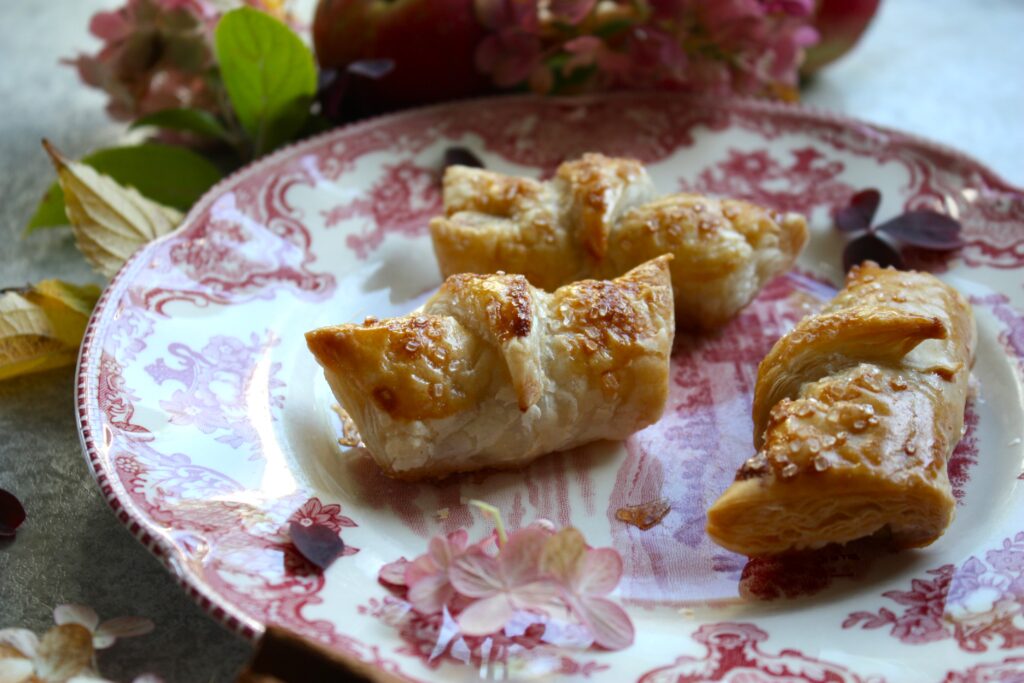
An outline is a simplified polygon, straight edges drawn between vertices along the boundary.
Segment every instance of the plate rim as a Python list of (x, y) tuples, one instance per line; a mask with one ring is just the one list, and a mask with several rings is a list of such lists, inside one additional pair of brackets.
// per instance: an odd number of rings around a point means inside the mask
[(724, 97), (662, 91), (640, 90), (577, 96), (495, 95), (451, 101), (378, 115), (345, 124), (289, 144), (230, 173), (213, 185), (195, 202), (178, 227), (137, 249), (108, 282), (92, 311), (80, 347), (75, 369), (76, 425), (84, 459), (107, 504), (132, 535), (163, 564), (172, 577), (204, 612), (226, 628), (253, 643), (261, 637), (268, 625), (250, 616), (211, 588), (201, 575), (189, 569), (181, 548), (166, 540), (163, 527), (143, 513), (120, 486), (115, 474), (108, 474), (108, 463), (96, 446), (88, 409), (88, 369), (93, 363), (93, 342), (111, 297), (150, 253), (192, 227), (198, 217), (229, 187), (288, 157), (297, 155), (330, 139), (382, 124), (457, 108), (468, 108), (509, 103), (534, 103), (557, 106), (579, 106), (612, 100), (651, 99), (684, 100), (724, 110), (740, 109), (774, 115), (790, 115), (812, 122), (838, 124), (864, 134), (875, 132), (889, 136), (892, 144), (914, 147), (932, 153), (977, 172), (992, 188), (1024, 199), (1024, 186), (1018, 187), (969, 153), (920, 135), (815, 106), (737, 96)]

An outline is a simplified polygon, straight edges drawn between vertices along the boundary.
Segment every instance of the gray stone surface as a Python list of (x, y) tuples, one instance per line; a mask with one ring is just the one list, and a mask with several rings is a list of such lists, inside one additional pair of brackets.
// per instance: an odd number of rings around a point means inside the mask
[[(247, 656), (249, 647), (206, 617), (111, 514), (89, 474), (81, 454), (73, 413), (73, 372), (70, 368), (0, 383), (0, 486), (15, 492), (25, 503), (30, 518), (14, 542), (0, 543), (0, 626), (49, 627), (53, 605), (63, 602), (90, 603), (105, 617), (137, 613), (154, 619), (158, 628), (151, 636), (123, 641), (100, 657), (104, 674), (122, 682), (143, 671), (160, 673), (169, 683), (230, 680)], [(1016, 184), (1024, 186), (1024, 87), (1020, 78), (1024, 59), (1024, 4), (1016, 0), (887, 0), (874, 26), (854, 53), (822, 74), (805, 92), (805, 102), (919, 133), (965, 150)], [(46, 135), (71, 157), (117, 140), (124, 130), (104, 117), (102, 97), (80, 86), (72, 69), (57, 65), (57, 59), (93, 45), (85, 30), (90, 14), (115, 0), (1, 0), (0, 5), (0, 287), (56, 276), (75, 281), (100, 281), (78, 256), (67, 230), (47, 231), (21, 239), (22, 228), (52, 176), (38, 141)]]

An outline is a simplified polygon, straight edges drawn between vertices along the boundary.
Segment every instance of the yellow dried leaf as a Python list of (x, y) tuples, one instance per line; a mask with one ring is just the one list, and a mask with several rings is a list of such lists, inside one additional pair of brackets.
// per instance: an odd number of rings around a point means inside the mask
[(94, 284), (80, 287), (56, 280), (47, 280), (26, 291), (9, 291), (0, 295), (0, 380), (19, 375), (41, 371), (74, 363), (77, 359), (78, 349), (88, 321), (89, 315), (101, 291)]
[(74, 233), (78, 248), (97, 271), (108, 277), (114, 275), (121, 266), (139, 247), (177, 227), (183, 218), (181, 212), (146, 198), (133, 188), (122, 186), (111, 178), (86, 165), (66, 159), (59, 151), (45, 140), (44, 145), (57, 171), (59, 183), (64, 192), (66, 212)]

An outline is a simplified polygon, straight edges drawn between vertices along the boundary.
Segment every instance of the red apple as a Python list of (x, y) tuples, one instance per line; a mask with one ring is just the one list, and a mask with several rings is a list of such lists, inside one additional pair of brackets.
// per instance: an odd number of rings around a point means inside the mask
[(368, 94), (383, 108), (400, 107), (468, 96), (486, 89), (489, 81), (475, 69), (474, 51), (486, 32), (475, 16), (473, 0), (319, 0), (313, 24), (313, 38), (318, 61), (323, 68), (342, 69), (352, 62), (363, 59), (389, 59), (394, 61), (394, 70), (369, 86)]
[(878, 9), (880, 0), (817, 0), (813, 23), (820, 35), (820, 42), (806, 50), (805, 60), (800, 70), (806, 75), (814, 72), (842, 56), (854, 46), (866, 29)]

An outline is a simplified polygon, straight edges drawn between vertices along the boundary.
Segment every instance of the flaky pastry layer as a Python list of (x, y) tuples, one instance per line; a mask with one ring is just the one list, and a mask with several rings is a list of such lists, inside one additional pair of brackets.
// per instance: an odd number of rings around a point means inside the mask
[(338, 401), (354, 421), (371, 455), (388, 475), (404, 478), (418, 478), (491, 467), (517, 467), (541, 455), (601, 439), (620, 439), (658, 420), (667, 399), (669, 363), (674, 327), (669, 256), (661, 256), (611, 281), (586, 280), (562, 287), (550, 294), (531, 286), (523, 275), (456, 275), (448, 278), (439, 290), (418, 312), (398, 318), (321, 328), (306, 334), (309, 348), (320, 363)]
[(870, 262), (851, 270), (844, 290), (819, 314), (806, 318), (778, 342), (760, 365), (754, 400), (755, 443), (760, 450), (739, 469), (735, 481), (709, 509), (707, 530), (716, 543), (752, 557), (846, 542), (889, 528), (897, 546), (918, 548), (938, 539), (952, 520), (954, 504), (946, 464), (961, 435), (969, 374), (975, 347), (975, 326), (972, 311), (962, 296), (930, 274), (883, 269)]
[(533, 285), (549, 290), (584, 277), (611, 278), (662, 254), (669, 253), (675, 257), (671, 266), (677, 324), (684, 328), (711, 329), (721, 326), (752, 300), (767, 281), (791, 267), (809, 237), (805, 219), (796, 213), (779, 214), (745, 201), (712, 198), (695, 194), (676, 194), (660, 198), (644, 167), (636, 160), (589, 154), (561, 165), (552, 181), (544, 182), (460, 166), (448, 167), (444, 179), (445, 215), (430, 221), (431, 236), (442, 274), (506, 271), (525, 275)]

